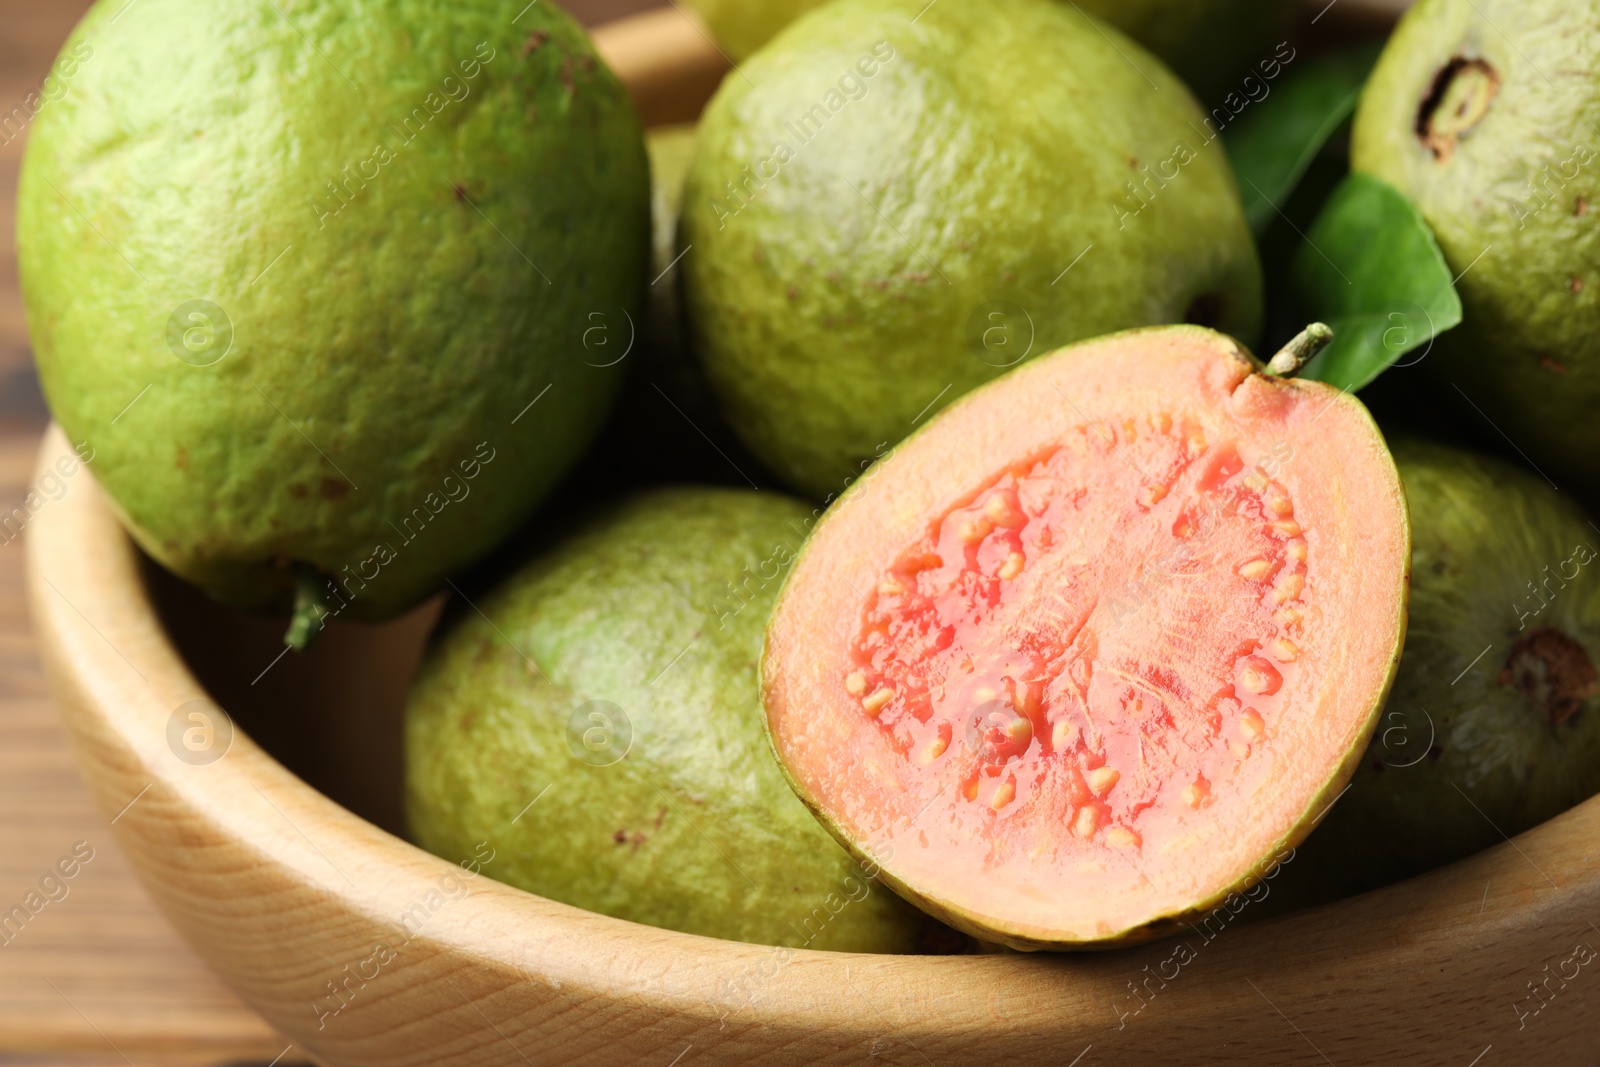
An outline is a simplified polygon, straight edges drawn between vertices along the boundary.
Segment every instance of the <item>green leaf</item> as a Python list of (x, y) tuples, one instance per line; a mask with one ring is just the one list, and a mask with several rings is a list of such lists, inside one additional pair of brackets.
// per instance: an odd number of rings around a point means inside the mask
[(1460, 323), (1462, 310), (1450, 270), (1426, 222), (1407, 198), (1386, 183), (1364, 174), (1351, 174), (1332, 194), (1293, 260), (1289, 283), (1299, 309), (1309, 318), (1327, 323), (1335, 332), (1334, 342), (1307, 366), (1301, 375), (1354, 391), (1364, 387), (1386, 369), (1420, 348), (1422, 353), (1405, 362), (1417, 362), (1426, 355), (1435, 337)]
[(1247, 221), (1258, 237), (1274, 219), (1324, 144), (1353, 113), (1362, 88), (1382, 47), (1375, 44), (1338, 50), (1310, 61), (1290, 74), (1262, 100), (1253, 104), (1223, 136), (1224, 145), (1237, 177)]

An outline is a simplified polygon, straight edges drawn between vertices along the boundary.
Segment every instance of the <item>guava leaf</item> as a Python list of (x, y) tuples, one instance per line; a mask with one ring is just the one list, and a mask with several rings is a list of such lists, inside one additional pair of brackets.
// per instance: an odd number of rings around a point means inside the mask
[(1428, 224), (1404, 195), (1380, 179), (1353, 173), (1333, 191), (1294, 259), (1290, 269), (1290, 286), (1298, 306), (1308, 318), (1324, 322), (1334, 329), (1334, 341), (1299, 375), (1353, 391), (1361, 389), (1390, 366), (1424, 359), (1435, 337), (1461, 323), (1462, 309), (1450, 270)]
[(1353, 113), (1362, 88), (1381, 50), (1381, 43), (1343, 49), (1321, 56), (1288, 73), (1276, 87), (1269, 86), (1269, 95), (1253, 105), (1223, 135), (1224, 146), (1237, 177), (1246, 216), (1252, 232), (1258, 236), (1269, 226), (1325, 143)]

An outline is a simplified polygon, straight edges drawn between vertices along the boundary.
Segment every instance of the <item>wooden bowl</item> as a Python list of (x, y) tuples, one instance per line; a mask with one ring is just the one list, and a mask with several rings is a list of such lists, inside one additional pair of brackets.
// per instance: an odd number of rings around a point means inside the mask
[[(754, 946), (673, 933), (585, 912), (502, 885), (419, 850), (399, 837), (399, 707), (437, 604), (383, 627), (334, 626), (310, 656), (278, 659), (280, 624), (221, 609), (152, 568), (131, 544), (87, 469), (76, 469), (29, 521), (29, 591), (46, 664), (83, 768), (123, 847), (163, 911), (227, 984), (308, 1054), (337, 1067), (480, 1067), (487, 1064), (917, 1063), (1362, 1064), (1591, 1063), (1595, 1054), (1600, 977), (1573, 961), (1575, 943), (1600, 946), (1599, 799), (1455, 866), (1376, 893), (1285, 919), (1244, 924), (1225, 909), (1180, 938), (1122, 951), (1073, 956), (866, 957)], [(722, 62), (690, 23), (670, 10), (601, 31), (600, 44), (656, 121), (691, 117), (722, 74)], [(54, 428), (43, 443), (39, 471), (70, 469), (68, 441)], [(532, 816), (559, 818), (560, 797), (547, 797)]]

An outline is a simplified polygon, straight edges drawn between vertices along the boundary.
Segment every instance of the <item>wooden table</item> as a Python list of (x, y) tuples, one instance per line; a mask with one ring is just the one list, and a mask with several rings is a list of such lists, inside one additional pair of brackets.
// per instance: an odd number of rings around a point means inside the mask
[[(305, 1059), (216, 980), (154, 910), (82, 783), (47, 692), (24, 601), (23, 542), (0, 533), (0, 918), (40, 887), (40, 879), (75, 847), (94, 856), (14, 937), (0, 925), (0, 1063), (12, 1067), (74, 1064), (83, 1067), (198, 1067), (211, 1064), (300, 1064)], [(26, 493), (34, 451), (47, 416), (32, 367), (13, 252), (16, 179), (25, 137), (0, 146), (0, 515), (6, 514)], [(9, 112), (42, 80), (65, 36), (88, 5), (86, 0), (0, 0), (0, 117)], [(655, 5), (653, 0), (568, 0), (567, 6), (590, 25)]]

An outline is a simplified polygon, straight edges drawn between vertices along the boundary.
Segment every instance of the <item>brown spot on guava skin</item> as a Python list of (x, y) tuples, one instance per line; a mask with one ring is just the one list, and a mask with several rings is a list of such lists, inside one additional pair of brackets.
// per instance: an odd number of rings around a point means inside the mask
[(1583, 197), (1578, 197), (1575, 202), (1574, 215), (1580, 217), (1586, 215), (1589, 205), (1587, 200)]
[(1498, 71), (1484, 59), (1458, 56), (1451, 59), (1437, 74), (1420, 104), (1415, 125), (1416, 136), (1440, 163), (1448, 161), (1461, 139), (1473, 130), (1485, 117), (1498, 93), (1501, 81)]
[(521, 56), (524, 60), (535, 51), (542, 47), (549, 39), (549, 33), (540, 29), (531, 33), (524, 43), (521, 49)]
[(1564, 376), (1569, 373), (1568, 369), (1564, 364), (1550, 356), (1539, 356), (1539, 365), (1544, 369)]
[(339, 478), (329, 477), (324, 477), (321, 481), (319, 488), (320, 495), (326, 500), (342, 500), (350, 491), (351, 487), (350, 483)]
[(648, 835), (638, 831), (630, 833), (624, 829), (619, 829), (610, 836), (616, 845), (632, 844), (632, 851), (636, 852), (648, 839)]
[(186, 470), (188, 465), (188, 455), (185, 447), (179, 445), (175, 461), (175, 465), (178, 470)]
[(467, 198), (466, 186), (462, 183), (454, 183), (453, 187), (456, 199), (460, 202), (464, 202)]
[(1551, 725), (1558, 725), (1571, 719), (1581, 708), (1583, 703), (1600, 692), (1600, 677), (1584, 646), (1558, 630), (1546, 627), (1535, 630), (1514, 642), (1497, 680), (1500, 685), (1515, 688), (1526, 694), (1536, 709), (1542, 712)]
[(1573, 277), (1570, 283), (1570, 290), (1574, 295), (1582, 292), (1584, 288), (1584, 283), (1581, 278)]
[(297, 483), (292, 483), (288, 488), (291, 495), (298, 499), (305, 499), (308, 495), (308, 489), (303, 484)]

